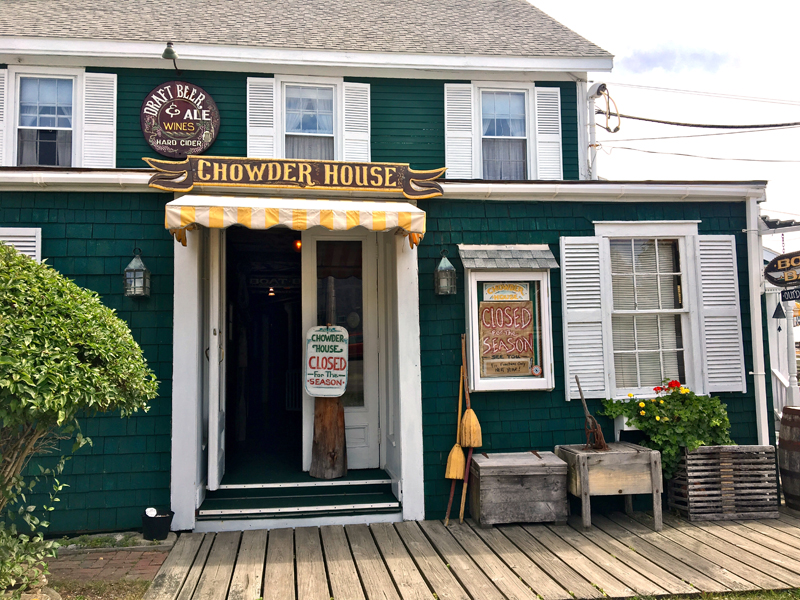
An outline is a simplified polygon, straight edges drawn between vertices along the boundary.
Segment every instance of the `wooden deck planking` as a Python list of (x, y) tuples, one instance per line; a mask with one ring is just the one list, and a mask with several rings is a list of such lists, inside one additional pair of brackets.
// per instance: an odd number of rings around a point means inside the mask
[(264, 600), (295, 600), (295, 592), (294, 542), (292, 529), (274, 529), (269, 532), (266, 561), (264, 575)]
[(319, 528), (314, 527), (295, 528), (297, 595), (299, 600), (329, 600), (331, 596), (328, 585), (324, 560), (322, 553)]
[(621, 513), (614, 513), (608, 516), (612, 522), (623, 527), (654, 546), (661, 549), (679, 561), (699, 571), (706, 576), (716, 581), (734, 591), (743, 591), (756, 590), (760, 588), (725, 568), (710, 560), (704, 555), (699, 555), (683, 547), (680, 543), (676, 543), (661, 532), (656, 532), (628, 516)]
[(326, 566), (327, 564), (332, 598), (336, 600), (365, 600), (363, 591), (344, 530), (343, 526), (333, 525), (321, 527), (320, 532), (322, 537)]
[(368, 600), (400, 600), (400, 596), (397, 592), (384, 562), (367, 525), (346, 525), (344, 529), (359, 573)]
[(223, 532), (217, 534), (193, 596), (193, 600), (217, 600), (227, 595), (241, 538), (241, 532)]
[(243, 532), (239, 551), (228, 594), (228, 600), (251, 600), (262, 597), (262, 588), (268, 532), (264, 530), (252, 530)]
[(175, 600), (183, 585), (190, 571), (204, 538), (204, 534), (194, 533), (189, 533), (180, 536), (145, 594), (144, 600)]
[(420, 528), (418, 523), (414, 521), (407, 521), (396, 524), (396, 529), (410, 553), (420, 571), (440, 600), (470, 600), (470, 596), (461, 586), (445, 563), (440, 558)]
[(145, 600), (308, 600), (452, 600), (599, 600), (604, 592), (611, 597), (650, 596), (800, 587), (800, 529), (791, 522), (796, 516), (781, 511), (781, 519), (714, 522), (689, 522), (665, 514), (663, 532), (654, 532), (652, 517), (646, 514), (593, 516), (594, 527), (584, 530), (578, 517), (572, 517), (569, 525), (509, 525), (481, 530), (471, 522), (446, 528), (440, 521), (317, 527), (208, 534), (182, 534), (145, 595)]
[(443, 525), (440, 521), (424, 521), (419, 524), (422, 530), (439, 553), (446, 561), (454, 575), (473, 598), (479, 598), (487, 600), (505, 600), (504, 595), (499, 591), (488, 577), (477, 566), (475, 562)]
[[(508, 537), (495, 528), (476, 528), (473, 532), (518, 576), (536, 593), (546, 600), (570, 600), (573, 596), (564, 588), (560, 586), (520, 548), (515, 545)], [(575, 578), (584, 583), (578, 575), (574, 574)]]
[(597, 527), (584, 529), (578, 517), (571, 517), (569, 521), (570, 525), (583, 536), (591, 541), (597, 546), (606, 550), (625, 565), (651, 581), (670, 594), (689, 594), (698, 593), (697, 589), (660, 566), (658, 561), (653, 562), (645, 556), (615, 539), (609, 534)]
[(448, 531), (485, 574), (504, 595), (509, 600), (538, 600), (537, 594), (528, 587), (513, 570), (481, 540), (468, 524), (450, 523)]

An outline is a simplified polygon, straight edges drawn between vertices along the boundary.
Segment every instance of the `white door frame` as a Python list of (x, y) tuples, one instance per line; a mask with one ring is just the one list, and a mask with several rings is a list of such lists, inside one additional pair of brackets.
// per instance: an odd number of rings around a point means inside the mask
[(224, 229), (209, 229), (208, 271), (209, 288), (207, 348), (205, 355), (208, 361), (209, 432), (208, 437), (208, 490), (213, 491), (218, 489), (225, 472), (226, 448), (226, 371), (225, 354), (226, 332), (226, 237)]
[[(382, 421), (382, 403), (379, 381), (379, 354), (377, 299), (377, 265), (378, 261), (377, 234), (364, 230), (341, 232), (332, 232), (320, 229), (302, 231), (302, 312), (303, 336), (312, 327), (317, 326), (317, 241), (362, 241), (363, 321), (364, 386), (365, 408), (345, 407), (346, 430), (349, 414), (351, 421), (360, 418), (358, 425), (365, 427), (368, 442), (370, 465), (365, 467), (356, 466), (348, 459), (348, 468), (378, 468), (381, 463), (380, 447), (383, 443), (380, 425)], [(310, 470), (313, 436), (314, 406), (316, 401), (303, 390), (302, 462), (304, 471)]]

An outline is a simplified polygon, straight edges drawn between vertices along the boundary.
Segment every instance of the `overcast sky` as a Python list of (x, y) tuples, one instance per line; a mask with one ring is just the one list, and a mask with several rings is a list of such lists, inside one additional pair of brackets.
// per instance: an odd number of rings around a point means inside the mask
[[(800, 80), (797, 75), (798, 31), (800, 24), (800, 1), (731, 2), (674, 0), (664, 3), (621, 0), (594, 1), (582, 0), (532, 0), (533, 4), (568, 27), (615, 55), (612, 74), (589, 74), (592, 80), (605, 82), (621, 113), (689, 123), (746, 124), (800, 122)], [(604, 179), (767, 180), (767, 202), (761, 205), (763, 215), (800, 221), (800, 127), (766, 132), (646, 141), (641, 138), (706, 134), (720, 131), (639, 123), (623, 119), (620, 131), (613, 135), (598, 129), (598, 140), (604, 145), (598, 156), (598, 175)], [(745, 101), (715, 96), (642, 89), (630, 85), (769, 99), (774, 102)], [(730, 159), (735, 158), (796, 162), (754, 162), (692, 158), (626, 150), (622, 147), (658, 152), (679, 153)], [(786, 234), (786, 251), (800, 249), (800, 234)], [(781, 251), (781, 236), (764, 237), (764, 245)]]

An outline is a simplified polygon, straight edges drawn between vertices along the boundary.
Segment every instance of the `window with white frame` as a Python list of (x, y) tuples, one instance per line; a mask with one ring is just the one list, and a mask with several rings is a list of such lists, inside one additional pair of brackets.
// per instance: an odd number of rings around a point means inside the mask
[(29, 166), (111, 168), (116, 167), (116, 73), (88, 73), (82, 68), (52, 68), (12, 65), (5, 69), (0, 69), (0, 166)]
[(17, 148), (17, 165), (22, 166), (51, 166), (70, 167), (72, 163), (74, 80), (70, 78), (38, 77), (19, 77), (19, 102), (17, 130), (18, 141)]
[(735, 238), (728, 235), (698, 235), (696, 222), (596, 222), (594, 237), (566, 237), (561, 239), (562, 297), (565, 375), (568, 400), (579, 397), (574, 376), (578, 377), (588, 398), (624, 397), (628, 394), (648, 394), (665, 379), (676, 379), (699, 393), (722, 391), (745, 391), (746, 384), (739, 298)]
[(561, 127), (561, 100), (559, 87), (546, 84), (538, 85), (520, 82), (473, 82), (469, 84), (445, 84), (445, 159), (448, 170), (446, 176), (450, 178), (500, 180), (558, 180), (563, 178)]
[(316, 160), (333, 160), (335, 155), (334, 136), (334, 87), (292, 85), (285, 85), (285, 158), (292, 158)]
[(495, 180), (520, 180), (527, 179), (527, 164), (528, 160), (526, 115), (526, 93), (521, 91), (481, 91), (483, 178)]

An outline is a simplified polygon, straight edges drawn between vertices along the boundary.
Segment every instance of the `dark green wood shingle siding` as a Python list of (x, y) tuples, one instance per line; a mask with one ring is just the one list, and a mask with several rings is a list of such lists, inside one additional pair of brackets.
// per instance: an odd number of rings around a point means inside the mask
[[(117, 118), (117, 168), (147, 168), (147, 164), (141, 160), (144, 156), (171, 160), (151, 150), (141, 131), (140, 120), (141, 105), (150, 91), (162, 84), (175, 80), (186, 81), (202, 88), (212, 96), (220, 112), (221, 124), (217, 139), (205, 154), (212, 156), (247, 156), (247, 131), (246, 127), (247, 105), (247, 78), (251, 74), (232, 72), (187, 71), (178, 76), (171, 70), (110, 69), (91, 68), (86, 71), (113, 73), (118, 75)], [(268, 77), (272, 75), (257, 74), (251, 76)]]
[[(42, 227), (42, 257), (58, 271), (81, 285), (99, 293), (103, 302), (128, 323), (148, 362), (159, 380), (159, 397), (152, 402), (150, 411), (124, 419), (112, 413), (79, 419), (83, 433), (92, 438), (93, 445), (84, 447), (66, 465), (62, 482), (67, 484), (53, 513), (48, 533), (72, 531), (128, 529), (141, 527), (141, 512), (148, 506), (169, 508), (171, 416), (173, 288), (173, 240), (163, 225), (165, 204), (172, 198), (171, 194), (2, 192), (0, 196), (0, 224), (5, 227)], [(143, 259), (152, 274), (152, 297), (145, 299), (126, 298), (123, 294), (123, 270), (131, 259), (134, 247), (141, 247)], [(40, 506), (47, 498), (37, 493), (31, 502)], [(71, 444), (64, 444), (61, 451), (70, 455)], [(40, 484), (37, 491), (46, 492), (46, 484)]]
[[(453, 444), (458, 394), (458, 377), (461, 360), (460, 336), (465, 327), (464, 272), (456, 244), (547, 244), (558, 259), (560, 236), (594, 236), (594, 220), (634, 220), (699, 219), (699, 233), (735, 235), (737, 247), (738, 271), (746, 371), (751, 372), (749, 305), (744, 203), (575, 203), (449, 201), (434, 199), (420, 201), (419, 205), (427, 214), (427, 231), (419, 251), (420, 312), (422, 388), (426, 518), (442, 518), (451, 484), (443, 478), (446, 459)], [(550, 279), (551, 289), (555, 387), (554, 391), (500, 392), (477, 392), (472, 395), (472, 403), (483, 429), (483, 452), (504, 452), (552, 449), (555, 444), (585, 443), (584, 416), (580, 402), (565, 402), (560, 270), (552, 270)], [(747, 393), (718, 394), (728, 407), (733, 439), (740, 444), (756, 444), (755, 400), (752, 375), (747, 375)], [(433, 273), (444, 247), (458, 272), (458, 293), (453, 296), (436, 296), (433, 290)], [(600, 422), (608, 439), (613, 435), (613, 423), (602, 416)], [(589, 408), (594, 415), (601, 408), (599, 400), (589, 400)]]

